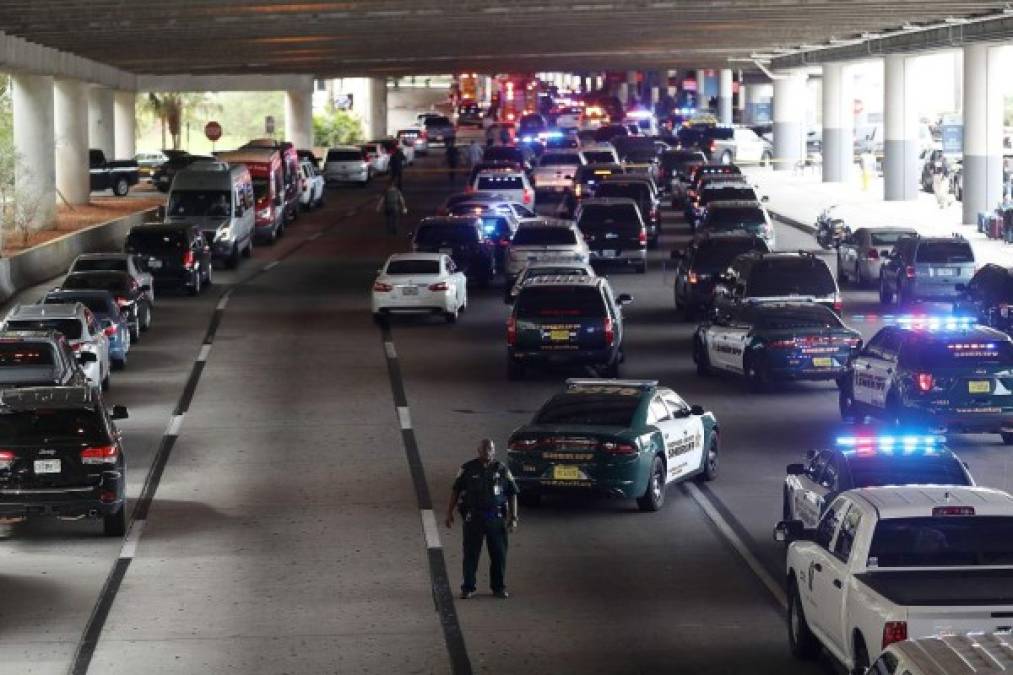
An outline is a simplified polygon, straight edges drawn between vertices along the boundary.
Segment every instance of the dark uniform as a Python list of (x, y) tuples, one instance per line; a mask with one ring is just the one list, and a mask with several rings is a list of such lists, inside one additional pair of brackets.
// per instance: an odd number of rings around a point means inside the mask
[(452, 489), (461, 495), (458, 507), (464, 521), (464, 550), (462, 591), (473, 593), (476, 589), (476, 573), (484, 540), (490, 557), (490, 576), (491, 588), (494, 593), (505, 591), (505, 577), (508, 542), (506, 515), (508, 498), (519, 492), (511, 472), (505, 465), (497, 460), (493, 460), (486, 466), (478, 458), (463, 464)]

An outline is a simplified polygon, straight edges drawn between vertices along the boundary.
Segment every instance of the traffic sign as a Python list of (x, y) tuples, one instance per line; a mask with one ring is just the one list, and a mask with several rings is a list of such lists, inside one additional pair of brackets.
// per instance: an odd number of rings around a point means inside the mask
[(223, 134), (221, 125), (215, 121), (211, 121), (206, 124), (204, 131), (207, 138), (213, 143), (219, 140)]

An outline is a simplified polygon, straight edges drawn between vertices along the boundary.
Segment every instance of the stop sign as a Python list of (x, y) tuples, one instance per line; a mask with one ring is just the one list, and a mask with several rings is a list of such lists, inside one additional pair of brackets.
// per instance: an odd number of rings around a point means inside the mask
[(206, 124), (204, 131), (207, 138), (212, 142), (218, 141), (222, 135), (222, 127), (217, 121), (211, 121)]

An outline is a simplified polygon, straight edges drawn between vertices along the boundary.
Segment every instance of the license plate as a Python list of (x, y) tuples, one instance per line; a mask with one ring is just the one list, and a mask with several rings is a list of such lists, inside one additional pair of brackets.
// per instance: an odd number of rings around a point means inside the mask
[(988, 381), (968, 381), (968, 389), (969, 393), (975, 394), (990, 393), (991, 389), (991, 383)]
[(407, 296), (409, 295), (414, 296), (419, 294), (419, 289), (415, 286), (406, 286), (402, 288), (402, 294)]
[(570, 338), (570, 331), (567, 329), (561, 329), (557, 330), (551, 330), (549, 336), (551, 341), (568, 341)]
[(453, 253), (453, 249), (449, 248), (441, 248), (437, 251), (441, 254), (450, 256)]
[(163, 265), (162, 261), (157, 259), (149, 259), (148, 265), (150, 269), (161, 269)]
[(61, 472), (61, 460), (57, 459), (49, 459), (45, 460), (34, 460), (34, 472), (37, 474), (52, 474)]
[(813, 366), (819, 368), (827, 368), (833, 366), (833, 359), (828, 357), (818, 357), (813, 359)]
[(617, 250), (602, 250), (598, 252), (598, 256), (604, 258), (614, 258), (617, 254)]
[(581, 473), (578, 467), (572, 466), (554, 465), (553, 470), (553, 480), (581, 480)]
[(957, 271), (951, 268), (934, 268), (934, 272), (936, 276), (955, 276)]

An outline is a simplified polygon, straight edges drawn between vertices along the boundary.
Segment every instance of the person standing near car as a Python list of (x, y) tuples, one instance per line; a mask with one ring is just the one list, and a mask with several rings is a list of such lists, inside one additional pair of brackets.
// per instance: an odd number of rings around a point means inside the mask
[(400, 146), (398, 146), (389, 161), (389, 170), (391, 182), (396, 186), (398, 190), (402, 190), (402, 176), (405, 163), (407, 158)]
[(379, 213), (383, 213), (385, 217), (386, 228), (387, 234), (397, 234), (400, 216), (408, 213), (405, 201), (403, 195), (394, 182), (393, 177), (387, 187), (380, 197), (375, 210)]
[(482, 161), (484, 153), (482, 148), (477, 141), (473, 139), (469, 145), (468, 150), (468, 155), (469, 165), (473, 168)]
[(446, 149), (445, 153), (448, 170), (448, 178), (450, 183), (454, 183), (456, 170), (459, 162), (459, 150), (453, 140), (448, 139), (446, 142)]
[(490, 585), (494, 596), (503, 599), (509, 598), (505, 583), (508, 534), (515, 531), (518, 523), (517, 499), (518, 489), (510, 470), (495, 458), (495, 445), (491, 439), (483, 438), (478, 445), (478, 457), (462, 465), (453, 485), (445, 521), (447, 528), (453, 528), (455, 509), (459, 510), (464, 521), (463, 555), (463, 580), (460, 599), (470, 599), (477, 589), (476, 574), (484, 541), (490, 557)]

